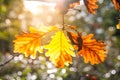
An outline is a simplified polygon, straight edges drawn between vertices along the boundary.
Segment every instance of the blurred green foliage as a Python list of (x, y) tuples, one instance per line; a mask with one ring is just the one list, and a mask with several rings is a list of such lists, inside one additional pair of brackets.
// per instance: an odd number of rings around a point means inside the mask
[(1, 52), (4, 53), (8, 50), (9, 51), (10, 51), (9, 47), (10, 47), (12, 42), (10, 41), (13, 40), (15, 34), (18, 33), (19, 30), (21, 25), (21, 20), (19, 18), (19, 14), (21, 14), (23, 10), (23, 7), (22, 0), (0, 0), (0, 45), (1, 43), (0, 48)]
[[(100, 8), (97, 10), (97, 14), (93, 15), (87, 13), (86, 8), (82, 6), (81, 10), (82, 9), (84, 9), (80, 12), (75, 10), (71, 10), (68, 14), (65, 15), (65, 24), (70, 25), (76, 25), (79, 31), (83, 33), (83, 35), (91, 33), (95, 33), (95, 38), (99, 40), (103, 40), (106, 44), (106, 48), (108, 51), (107, 55), (108, 55), (104, 63), (99, 64), (93, 66), (89, 64), (85, 64), (83, 61), (83, 58), (79, 57), (73, 58), (73, 64), (67, 67), (61, 69), (57, 69), (44, 55), (39, 53), (36, 59), (25, 58), (23, 54), (15, 56), (13, 60), (7, 64), (3, 66), (0, 66), (0, 80), (120, 80), (120, 34), (119, 30), (117, 30), (115, 26), (118, 22), (117, 18), (119, 14), (114, 8), (110, 0), (104, 0), (104, 2), (100, 3), (99, 4)], [(26, 20), (26, 26), (35, 26), (39, 24), (41, 23), (43, 24), (50, 25), (61, 24), (62, 22), (61, 16), (55, 15), (55, 12), (47, 13), (51, 11), (48, 7), (44, 6), (42, 6), (40, 10), (44, 11), (35, 16), (35, 15), (28, 11), (24, 11), (24, 7), (23, 2), (22, 0), (0, 0), (0, 64), (2, 64), (11, 58), (11, 55), (16, 55), (12, 53), (13, 51), (13, 44), (12, 40), (14, 39), (14, 35), (19, 33), (20, 31), (21, 33), (22, 20), (20, 19), (20, 15), (24, 15), (24, 19)], [(37, 20), (37, 24), (32, 21), (36, 16)], [(45, 16), (41, 15), (44, 14)], [(31, 23), (33, 22), (34, 24)]]

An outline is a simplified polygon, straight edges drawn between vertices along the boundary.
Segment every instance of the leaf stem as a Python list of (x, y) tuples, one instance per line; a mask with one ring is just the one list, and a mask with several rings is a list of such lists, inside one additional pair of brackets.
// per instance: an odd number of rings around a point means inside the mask
[(62, 14), (62, 26), (63, 26), (62, 30), (64, 30), (65, 26), (64, 25), (64, 14)]

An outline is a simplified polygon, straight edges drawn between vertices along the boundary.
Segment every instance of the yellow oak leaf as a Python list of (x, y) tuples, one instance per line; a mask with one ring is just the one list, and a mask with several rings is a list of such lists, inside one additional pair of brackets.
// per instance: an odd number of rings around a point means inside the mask
[(14, 52), (17, 53), (21, 53), (25, 54), (26, 57), (31, 56), (33, 58), (37, 57), (36, 56), (37, 51), (42, 52), (42, 48), (41, 43), (42, 38), (44, 37), (46, 33), (51, 31), (56, 29), (52, 27), (49, 27), (46, 31), (42, 31), (42, 30), (31, 27), (30, 26), (29, 32), (30, 30), (30, 33), (26, 33), (24, 32), (20, 35), (16, 35), (16, 40), (12, 41), (14, 42)]
[(73, 50), (74, 50), (74, 49), (70, 43), (68, 42), (70, 42), (67, 38), (62, 30), (60, 30), (57, 32), (56, 33), (52, 38), (51, 42), (47, 45), (44, 46), (45, 49), (48, 49), (48, 51), (44, 54), (48, 57), (50, 57), (50, 59), (56, 66), (57, 67), (61, 68), (65, 66), (63, 65), (69, 65), (69, 63), (72, 64), (72, 60), (71, 56), (75, 57), (75, 54)]

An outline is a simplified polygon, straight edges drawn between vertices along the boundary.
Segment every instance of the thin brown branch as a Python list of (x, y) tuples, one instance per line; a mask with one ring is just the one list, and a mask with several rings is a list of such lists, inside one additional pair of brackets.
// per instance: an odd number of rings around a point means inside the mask
[(12, 55), (12, 58), (11, 58), (5, 62), (1, 64), (0, 63), (0, 67), (3, 67), (4, 66), (13, 60), (15, 56), (18, 56), (19, 54), (15, 55)]
[(62, 27), (63, 31), (65, 27), (64, 24), (65, 24), (64, 21), (64, 14), (62, 14), (62, 21), (63, 29)]
[(14, 56), (11, 56), (13, 57), (2, 64), (0, 64), (0, 67), (4, 66), (9, 63), (9, 62), (13, 60)]

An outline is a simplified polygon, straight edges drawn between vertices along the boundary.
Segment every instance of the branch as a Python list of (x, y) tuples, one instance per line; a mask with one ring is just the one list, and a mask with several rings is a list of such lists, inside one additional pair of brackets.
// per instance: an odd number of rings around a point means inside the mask
[(0, 67), (4, 66), (14, 59), (15, 56), (11, 56), (13, 57), (2, 64), (0, 64)]
[(0, 68), (1, 67), (5, 65), (11, 61), (13, 61), (11, 60), (15, 57), (13, 55), (12, 58), (5, 62), (6, 63), (0, 64)]

